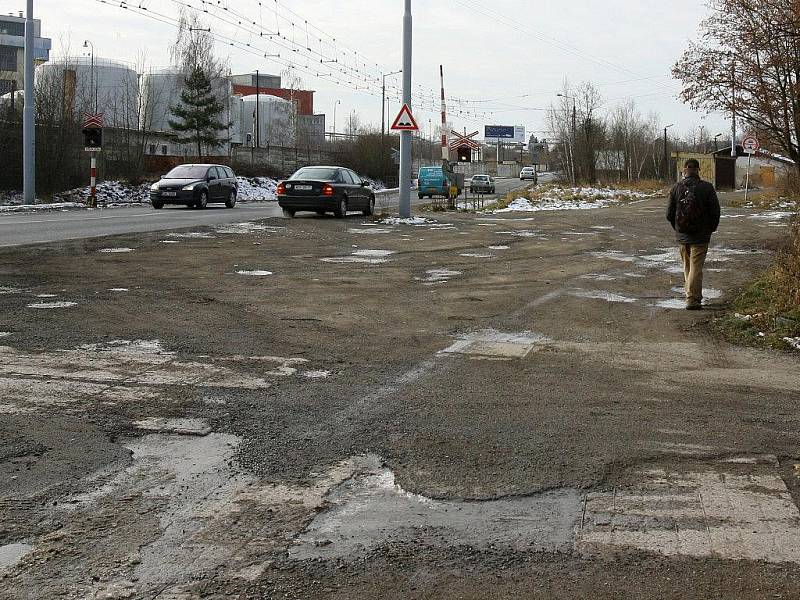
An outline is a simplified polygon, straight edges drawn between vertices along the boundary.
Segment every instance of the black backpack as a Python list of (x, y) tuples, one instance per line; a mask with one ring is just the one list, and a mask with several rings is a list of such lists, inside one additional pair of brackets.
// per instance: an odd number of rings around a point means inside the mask
[(696, 184), (689, 184), (683, 181), (679, 191), (680, 195), (677, 202), (675, 225), (678, 232), (684, 234), (696, 234), (703, 230), (705, 215), (703, 203), (697, 198), (696, 191)]

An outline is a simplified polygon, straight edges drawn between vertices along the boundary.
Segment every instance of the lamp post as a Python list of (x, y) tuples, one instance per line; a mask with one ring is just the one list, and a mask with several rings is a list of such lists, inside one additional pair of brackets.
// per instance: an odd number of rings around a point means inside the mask
[(97, 89), (95, 85), (95, 77), (94, 54), (94, 49), (93, 44), (89, 40), (85, 40), (83, 46), (85, 48), (90, 48), (91, 54), (91, 68), (90, 72), (91, 84), (91, 92), (94, 98), (94, 113), (97, 114), (98, 112), (98, 96)]
[(574, 155), (574, 148), (576, 141), (576, 125), (577, 121), (576, 98), (565, 94), (558, 93), (556, 97), (560, 97), (573, 100), (572, 123), (572, 150), (570, 154), (572, 169), (572, 182), (574, 186), (576, 183), (576, 175)]
[(670, 178), (668, 171), (669, 171), (668, 145), (667, 130), (675, 125), (671, 124), (664, 127), (664, 177), (667, 182)]
[(33, 0), (27, 0), (25, 28), (24, 55), (24, 97), (23, 120), (23, 175), (24, 199), (26, 204), (35, 204), (35, 163), (36, 159), (35, 148), (36, 138), (35, 123), (34, 70), (35, 36), (34, 9)]
[(386, 78), (403, 72), (402, 69), (394, 72), (388, 73), (382, 75), (382, 143), (384, 139), (386, 131)]
[(337, 100), (334, 104), (333, 115), (334, 113), (333, 126), (333, 137), (335, 140), (336, 132), (336, 116), (337, 106), (341, 104), (341, 100)]
[(721, 133), (719, 133), (715, 135), (714, 140), (714, 148), (715, 154), (718, 150), (718, 141), (717, 143), (718, 138), (722, 136), (723, 134)]

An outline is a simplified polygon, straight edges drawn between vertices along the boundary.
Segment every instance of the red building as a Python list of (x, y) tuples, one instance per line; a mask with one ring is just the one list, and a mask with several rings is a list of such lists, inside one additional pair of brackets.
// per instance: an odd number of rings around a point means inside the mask
[(314, 115), (314, 91), (300, 90), (292, 90), (280, 88), (265, 87), (261, 87), (257, 90), (256, 86), (240, 85), (234, 83), (233, 88), (234, 94), (239, 94), (243, 96), (255, 95), (258, 90), (259, 94), (276, 96), (296, 103), (298, 114), (308, 116)]

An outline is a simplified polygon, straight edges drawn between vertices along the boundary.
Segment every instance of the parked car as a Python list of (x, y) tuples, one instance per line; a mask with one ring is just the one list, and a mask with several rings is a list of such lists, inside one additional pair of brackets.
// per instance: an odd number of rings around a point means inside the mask
[(337, 218), (344, 218), (348, 211), (360, 210), (366, 217), (374, 213), (375, 197), (373, 190), (369, 188), (367, 183), (351, 170), (346, 168), (333, 166), (310, 166), (299, 169), (289, 179), (279, 182), (276, 191), (279, 205), (287, 216), (292, 217), (299, 211), (312, 211), (321, 216), (332, 211)]
[(531, 180), (535, 183), (538, 183), (538, 174), (534, 167), (524, 167), (520, 173), (520, 181), (527, 180)]
[(487, 175), (476, 175), (472, 177), (470, 184), (470, 193), (482, 193), (495, 194), (496, 192), (495, 180), (491, 177)]
[(231, 168), (223, 165), (203, 164), (185, 164), (174, 168), (150, 187), (150, 200), (153, 208), (160, 209), (167, 204), (183, 204), (190, 208), (205, 209), (209, 203), (224, 203), (227, 208), (233, 208), (236, 204), (238, 192), (238, 184), (236, 176)]

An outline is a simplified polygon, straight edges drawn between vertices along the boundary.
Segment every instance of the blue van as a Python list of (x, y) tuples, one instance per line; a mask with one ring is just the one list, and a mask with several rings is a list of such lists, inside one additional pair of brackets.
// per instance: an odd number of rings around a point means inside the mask
[(449, 192), (451, 183), (451, 179), (448, 173), (446, 173), (442, 166), (426, 166), (420, 168), (418, 178), (418, 198), (441, 196), (449, 199)]

